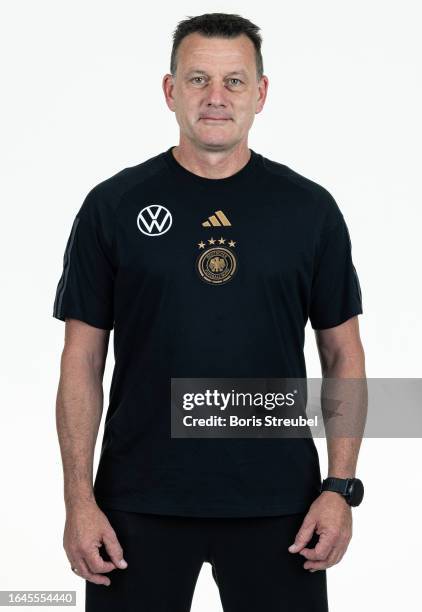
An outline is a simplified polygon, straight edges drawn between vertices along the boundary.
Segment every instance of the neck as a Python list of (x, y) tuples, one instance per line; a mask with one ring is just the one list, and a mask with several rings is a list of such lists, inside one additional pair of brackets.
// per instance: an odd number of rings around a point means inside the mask
[(226, 178), (234, 174), (243, 168), (249, 161), (251, 154), (246, 141), (239, 143), (235, 147), (217, 151), (199, 147), (189, 141), (184, 141), (181, 139), (178, 145), (172, 149), (172, 153), (178, 163), (191, 172), (205, 178), (215, 179)]

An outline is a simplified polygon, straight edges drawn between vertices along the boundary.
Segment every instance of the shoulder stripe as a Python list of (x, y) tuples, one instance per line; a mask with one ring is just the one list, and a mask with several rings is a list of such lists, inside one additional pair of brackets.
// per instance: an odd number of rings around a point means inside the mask
[(65, 251), (63, 261), (63, 271), (60, 280), (58, 284), (54, 306), (54, 316), (56, 317), (60, 316), (60, 313), (64, 294), (67, 284), (70, 265), (70, 258), (72, 249), (74, 242), (75, 233), (80, 220), (79, 217), (76, 217), (73, 223), (69, 239)]

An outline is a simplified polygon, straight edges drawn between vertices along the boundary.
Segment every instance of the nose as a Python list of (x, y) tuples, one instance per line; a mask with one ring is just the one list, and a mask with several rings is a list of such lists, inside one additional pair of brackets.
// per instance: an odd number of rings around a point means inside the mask
[(206, 90), (206, 105), (209, 107), (217, 107), (226, 106), (226, 92), (223, 84), (215, 82), (209, 84)]

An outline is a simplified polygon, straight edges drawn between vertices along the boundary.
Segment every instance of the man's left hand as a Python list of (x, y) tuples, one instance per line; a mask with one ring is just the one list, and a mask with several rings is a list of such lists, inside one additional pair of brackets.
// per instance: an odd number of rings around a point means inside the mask
[[(295, 541), (288, 549), (291, 553), (298, 553), (304, 556), (307, 560), (303, 565), (304, 569), (308, 569), (312, 572), (325, 569), (339, 563), (347, 549), (352, 536), (352, 513), (351, 508), (339, 493), (324, 490), (311, 505), (296, 536)], [(305, 548), (312, 537), (315, 530), (320, 539), (314, 548)]]

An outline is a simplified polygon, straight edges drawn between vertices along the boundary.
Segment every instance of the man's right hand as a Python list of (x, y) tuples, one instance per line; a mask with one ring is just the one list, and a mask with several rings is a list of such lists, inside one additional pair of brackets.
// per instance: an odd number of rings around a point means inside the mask
[[(94, 501), (73, 505), (71, 509), (68, 508), (63, 539), (63, 545), (72, 568), (76, 568), (76, 574), (95, 584), (103, 584), (108, 586), (112, 583), (108, 577), (101, 575), (116, 569), (125, 569), (127, 564), (123, 557), (123, 550), (111, 525), (105, 515)], [(104, 560), (99, 553), (99, 549), (103, 544), (111, 561)]]

